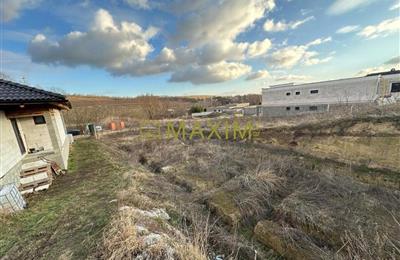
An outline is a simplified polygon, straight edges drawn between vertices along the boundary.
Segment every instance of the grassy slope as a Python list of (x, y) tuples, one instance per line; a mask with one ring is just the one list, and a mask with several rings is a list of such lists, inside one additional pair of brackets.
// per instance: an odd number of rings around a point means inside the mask
[(72, 257), (73, 259), (84, 258), (94, 251), (101, 236), (103, 228), (109, 223), (112, 213), (117, 209), (117, 204), (109, 201), (115, 199), (115, 194), (124, 185), (122, 173), (126, 168), (113, 162), (111, 156), (104, 151), (102, 144), (92, 140), (78, 140), (73, 146), (70, 162), (70, 170), (67, 175), (57, 178), (49, 190), (29, 197), (28, 202), (28, 209), (13, 216), (0, 217), (0, 258), (7, 254), (11, 259), (42, 258), (53, 259), (60, 256)]

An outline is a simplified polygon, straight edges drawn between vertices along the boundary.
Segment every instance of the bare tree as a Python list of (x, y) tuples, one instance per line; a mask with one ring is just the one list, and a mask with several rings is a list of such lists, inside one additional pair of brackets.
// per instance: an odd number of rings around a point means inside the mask
[(169, 101), (165, 100), (162, 98), (158, 96), (148, 95), (144, 95), (136, 98), (136, 102), (138, 103), (145, 114), (147, 118), (151, 120), (154, 119), (167, 115), (168, 110), (169, 106)]

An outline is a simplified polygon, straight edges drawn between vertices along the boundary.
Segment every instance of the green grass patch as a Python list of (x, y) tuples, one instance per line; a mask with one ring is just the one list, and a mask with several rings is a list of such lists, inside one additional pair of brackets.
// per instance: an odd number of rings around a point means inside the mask
[(94, 253), (101, 238), (103, 229), (109, 222), (113, 214), (117, 209), (117, 204), (110, 201), (116, 198), (116, 192), (125, 186), (122, 173), (127, 170), (126, 166), (116, 164), (104, 145), (94, 140), (78, 140), (73, 145), (70, 157), (70, 170), (66, 175), (56, 178), (49, 190), (28, 196), (28, 208), (22, 212), (0, 218), (0, 257), (7, 256), (13, 259), (39, 258), (52, 259), (62, 256), (77, 259), (85, 258)]

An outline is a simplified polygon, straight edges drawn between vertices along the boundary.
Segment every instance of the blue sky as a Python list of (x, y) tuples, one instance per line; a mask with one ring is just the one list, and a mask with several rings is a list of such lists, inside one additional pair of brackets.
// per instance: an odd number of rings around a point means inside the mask
[(400, 0), (302, 0), (96, 0), (77, 1), (71, 0), (1, 0), (1, 72), (15, 80), (46, 88), (58, 88), (70, 93), (122, 96), (133, 96), (148, 93), (163, 95), (229, 95), (261, 92), (262, 87), (289, 82), (306, 82), (364, 75), (369, 72), (399, 67), (400, 37)]

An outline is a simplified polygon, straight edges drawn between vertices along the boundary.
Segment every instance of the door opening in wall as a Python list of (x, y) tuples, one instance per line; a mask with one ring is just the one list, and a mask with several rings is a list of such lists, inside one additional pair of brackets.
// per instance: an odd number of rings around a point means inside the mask
[(17, 142), (21, 152), (21, 154), (25, 154), (26, 150), (26, 149), (23, 142), (20, 131), (19, 130), (17, 122), (15, 118), (11, 119), (10, 119), (14, 132), (16, 136)]

